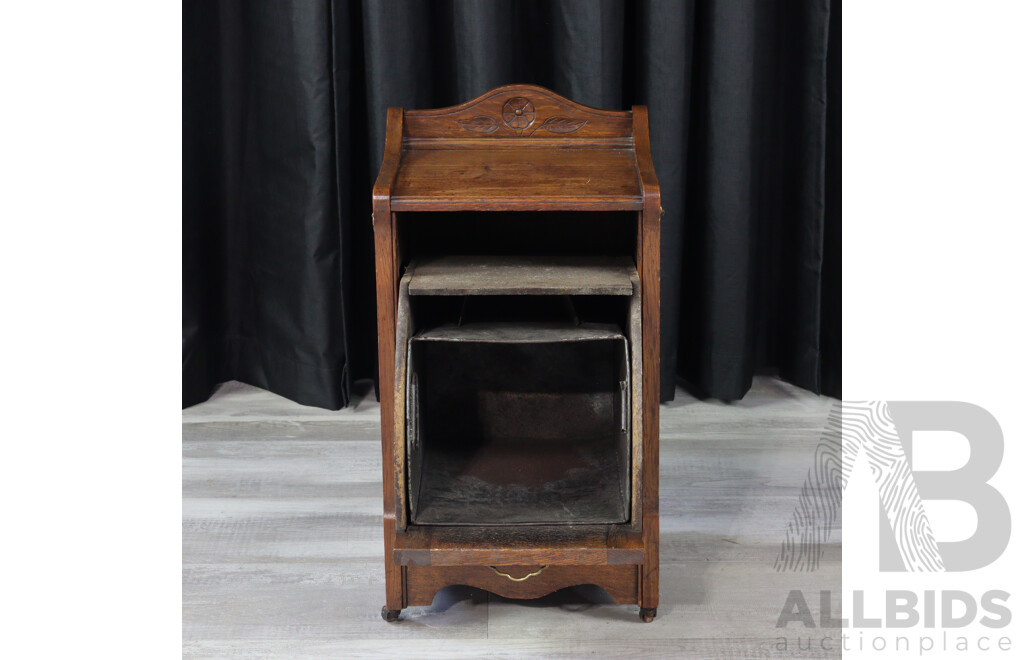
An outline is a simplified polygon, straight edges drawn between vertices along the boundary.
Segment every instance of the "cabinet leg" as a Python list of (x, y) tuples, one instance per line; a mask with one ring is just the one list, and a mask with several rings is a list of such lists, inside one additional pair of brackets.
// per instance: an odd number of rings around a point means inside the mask
[(641, 621), (651, 623), (657, 614), (657, 607), (659, 603), (659, 554), (658, 550), (659, 528), (659, 516), (655, 513), (643, 516), (644, 534), (644, 562), (640, 567), (640, 596), (639, 600)]
[(383, 606), (381, 611), (381, 615), (384, 620), (390, 623), (398, 621), (400, 616), (401, 610), (388, 609), (387, 606)]
[[(388, 621), (394, 621), (398, 619), (398, 614), (407, 604), (405, 589), (405, 568), (394, 563), (392, 558), (395, 534), (395, 521), (393, 517), (386, 515), (384, 519), (385, 561), (385, 605), (382, 611), (382, 616)], [(391, 619), (383, 611), (393, 612)]]

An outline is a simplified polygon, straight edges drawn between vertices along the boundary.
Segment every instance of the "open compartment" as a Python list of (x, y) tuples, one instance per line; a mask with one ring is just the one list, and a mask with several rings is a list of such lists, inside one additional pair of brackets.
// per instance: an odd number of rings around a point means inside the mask
[(450, 527), (637, 525), (640, 487), (636, 475), (642, 458), (640, 293), (635, 265), (627, 256), (541, 255), (455, 255), (417, 258), (408, 265), (399, 290), (396, 356), (399, 404), (397, 437), (405, 441), (396, 450), (404, 472), (397, 495), (402, 505), (399, 525)]
[(477, 212), (401, 212), (396, 214), (401, 253), (416, 259), (462, 255), (539, 255), (560, 257), (569, 256), (622, 256), (635, 257), (638, 230), (636, 213), (620, 211), (548, 211), (514, 212), (499, 211)]
[(462, 325), (447, 325), (417, 333), (408, 345), (407, 426), (409, 461), (410, 523), (424, 525), (609, 524), (628, 522), (630, 513), (630, 394), (628, 341), (617, 326), (596, 324), (481, 322)]

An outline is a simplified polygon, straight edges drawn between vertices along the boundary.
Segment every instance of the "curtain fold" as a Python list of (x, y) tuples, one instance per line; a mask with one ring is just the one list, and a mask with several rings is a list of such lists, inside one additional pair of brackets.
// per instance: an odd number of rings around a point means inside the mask
[(617, 110), (644, 103), (649, 107), (653, 154), (666, 211), (662, 232), (662, 400), (671, 398), (678, 379), (705, 395), (732, 401), (744, 396), (756, 371), (770, 370), (811, 391), (840, 395), (839, 4), (837, 0), (540, 1), (532, 0), (365, 1), (303, 0), (259, 3), (187, 0), (184, 5), (183, 406), (200, 402), (224, 379), (247, 381), (308, 405), (337, 408), (347, 404), (350, 382), (376, 374), (376, 331), (370, 189), (383, 153), (386, 107), (429, 108), (460, 103), (497, 86), (514, 82), (539, 84), (584, 104)]
[(330, 5), (326, 2), (239, 2), (185, 3), (186, 35), (194, 30), (205, 38), (185, 40), (184, 103), (184, 310), (183, 405), (203, 400), (217, 382), (237, 378), (310, 405), (337, 408), (346, 401), (348, 383), (341, 274), (341, 216), (338, 172)]

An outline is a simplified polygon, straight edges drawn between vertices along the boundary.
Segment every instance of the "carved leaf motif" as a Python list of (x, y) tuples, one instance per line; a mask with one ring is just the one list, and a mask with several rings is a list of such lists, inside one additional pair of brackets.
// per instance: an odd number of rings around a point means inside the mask
[(540, 128), (551, 133), (562, 134), (567, 134), (575, 132), (582, 128), (589, 120), (581, 120), (564, 117), (550, 117), (541, 124)]
[(478, 115), (465, 120), (456, 120), (464, 130), (476, 133), (488, 134), (496, 131), (499, 127), (498, 121), (490, 116)]

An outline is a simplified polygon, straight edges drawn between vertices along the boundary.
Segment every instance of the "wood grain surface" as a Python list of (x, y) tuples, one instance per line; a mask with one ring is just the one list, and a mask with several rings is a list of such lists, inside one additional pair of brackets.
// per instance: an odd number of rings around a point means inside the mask
[(425, 141), (448, 138), (472, 138), (493, 143), (520, 144), (538, 140), (572, 142), (622, 139), (632, 136), (630, 113), (592, 108), (565, 98), (547, 89), (533, 85), (514, 84), (495, 88), (476, 98), (455, 106), (432, 109), (407, 110), (406, 142)]
[(559, 526), (491, 527), (480, 526), (424, 527), (412, 528), (406, 533), (398, 536), (394, 558), (401, 564), (444, 566), (483, 564), (488, 565), (533, 564), (579, 566), (583, 565), (592, 567), (602, 564), (639, 564), (643, 558), (643, 546), (639, 534), (625, 532), (621, 525), (588, 525), (575, 527)]
[(395, 180), (391, 203), (393, 211), (458, 210), (523, 210), (566, 209), (629, 210), (643, 208), (633, 149), (588, 149), (568, 150), (506, 149), (499, 151), (480, 149), (406, 149), (401, 156), (402, 165)]
[(438, 591), (453, 583), (482, 589), (499, 596), (516, 599), (533, 599), (548, 595), (569, 585), (599, 585), (615, 604), (635, 603), (637, 598), (637, 570), (635, 565), (590, 566), (528, 565), (505, 566), (500, 564), (493, 567), (484, 566), (462, 567), (457, 568), (441, 566), (408, 566), (407, 581), (410, 605), (432, 605)]

